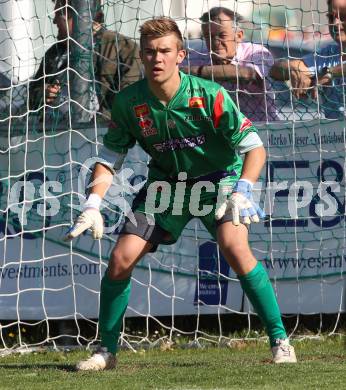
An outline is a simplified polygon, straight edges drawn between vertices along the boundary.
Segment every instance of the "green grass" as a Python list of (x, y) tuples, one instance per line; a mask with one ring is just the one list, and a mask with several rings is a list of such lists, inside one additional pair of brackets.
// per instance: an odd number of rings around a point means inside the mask
[(119, 362), (116, 370), (96, 373), (83, 373), (73, 371), (74, 365), (79, 359), (87, 356), (87, 352), (71, 352), (67, 353), (57, 352), (35, 353), (23, 355), (12, 355), (0, 358), (0, 389), (47, 389), (128, 389), (132, 390), (143, 389), (322, 389), (346, 389), (346, 361), (345, 338), (333, 337), (323, 341), (309, 340), (294, 343), (299, 361), (297, 365), (275, 365), (270, 363), (270, 353), (267, 345), (261, 342), (248, 344), (239, 343), (232, 348), (182, 349), (141, 351), (137, 353), (123, 351), (119, 353)]

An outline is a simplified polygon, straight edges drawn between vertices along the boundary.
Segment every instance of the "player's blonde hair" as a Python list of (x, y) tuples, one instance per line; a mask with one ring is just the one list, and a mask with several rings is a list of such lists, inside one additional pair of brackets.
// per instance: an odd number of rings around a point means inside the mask
[(160, 37), (165, 36), (170, 34), (174, 34), (177, 38), (178, 44), (178, 50), (183, 49), (183, 40), (182, 35), (175, 21), (172, 19), (165, 17), (159, 17), (147, 21), (140, 26), (140, 45), (142, 49), (144, 40), (148, 37)]

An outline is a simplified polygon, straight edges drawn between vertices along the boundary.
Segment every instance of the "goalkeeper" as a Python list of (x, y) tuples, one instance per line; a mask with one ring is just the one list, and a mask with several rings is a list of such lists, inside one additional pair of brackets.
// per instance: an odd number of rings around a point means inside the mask
[[(155, 251), (158, 244), (171, 244), (176, 242), (184, 227), (194, 216), (198, 216), (217, 241), (224, 256), (237, 275), (244, 290), (263, 323), (269, 336), (274, 362), (296, 362), (294, 350), (288, 341), (274, 292), (266, 272), (253, 256), (248, 244), (248, 225), (264, 216), (261, 210), (252, 199), (252, 187), (259, 175), (265, 160), (265, 150), (251, 122), (240, 113), (223, 87), (216, 83), (179, 72), (178, 66), (185, 57), (181, 33), (173, 20), (166, 18), (157, 18), (145, 22), (141, 27), (140, 47), (146, 78), (126, 88), (115, 97), (112, 114), (113, 122), (104, 138), (104, 148), (100, 156), (105, 162), (96, 164), (93, 171), (93, 184), (83, 212), (67, 234), (66, 240), (73, 239), (90, 227), (95, 239), (101, 239), (103, 232), (103, 222), (99, 209), (102, 199), (112, 181), (113, 173), (120, 168), (127, 152), (137, 141), (151, 157), (148, 178), (145, 188), (137, 196), (132, 205), (136, 224), (127, 219), (111, 254), (109, 264), (101, 283), (99, 322), (101, 342), (100, 349), (89, 358), (78, 363), (77, 370), (99, 370), (115, 368), (118, 339), (130, 293), (131, 273), (137, 262), (147, 253)], [(167, 196), (164, 183), (168, 183), (173, 189), (168, 209), (161, 213), (154, 211), (161, 197)], [(186, 184), (185, 196), (181, 196), (181, 182)], [(238, 154), (245, 154), (244, 163)]]

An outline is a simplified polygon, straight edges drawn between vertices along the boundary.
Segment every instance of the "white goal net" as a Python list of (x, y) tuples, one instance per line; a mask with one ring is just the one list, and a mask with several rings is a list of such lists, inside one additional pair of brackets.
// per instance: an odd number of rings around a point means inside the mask
[[(136, 68), (139, 76), (141, 69), (134, 46), (138, 41), (138, 28), (142, 22), (154, 16), (165, 15), (176, 20), (185, 38), (188, 55), (185, 65), (187, 69), (211, 58), (201, 34), (201, 15), (214, 6), (227, 7), (243, 17), (235, 24), (244, 31), (242, 41), (265, 46), (275, 59), (301, 59), (311, 54), (316, 56), (321, 47), (333, 43), (328, 30), (327, 1), (237, 0), (71, 0), (67, 11), (63, 5), (55, 9), (52, 0), (0, 0), (0, 341), (0, 354), (20, 348), (62, 344), (90, 345), (98, 340), (97, 325), (100, 282), (122, 223), (124, 211), (146, 178), (148, 157), (137, 145), (129, 154), (122, 171), (103, 205), (102, 211), (108, 231), (101, 241), (93, 241), (89, 231), (69, 245), (61, 239), (83, 204), (93, 158), (97, 155), (107, 128), (106, 120), (112, 96), (123, 87), (123, 78)], [(258, 195), (267, 215), (265, 221), (251, 229), (250, 242), (256, 258), (263, 263), (273, 283), (285, 322), (291, 335), (318, 335), (322, 332), (339, 333), (344, 305), (345, 271), (345, 123), (343, 115), (332, 119), (327, 117), (322, 98), (295, 99), (291, 83), (273, 80), (267, 75), (262, 91), (247, 89), (237, 82), (226, 85), (235, 101), (241, 104), (242, 96), (255, 100), (260, 94), (266, 105), (275, 104), (277, 118), (265, 117), (259, 122), (254, 118), (267, 151), (268, 160), (258, 184)], [(132, 276), (132, 290), (120, 341), (122, 345), (133, 347), (171, 343), (229, 343), (238, 338), (260, 338), (258, 322), (236, 276), (219, 253), (217, 246), (200, 222), (193, 219), (175, 245), (163, 246), (140, 261)], [(116, 31), (127, 37), (128, 43), (117, 36), (107, 48), (116, 51), (112, 58), (97, 45), (100, 32)], [(79, 24), (79, 28), (60, 36), (55, 19), (57, 12)], [(51, 84), (58, 85), (58, 99), (50, 101), (47, 87)], [(98, 65), (106, 60), (111, 70), (109, 74), (100, 74)], [(268, 66), (268, 58), (262, 57), (263, 66)], [(337, 90), (344, 96), (342, 81)], [(50, 57), (44, 54), (53, 47)], [(339, 111), (345, 106), (343, 99)]]

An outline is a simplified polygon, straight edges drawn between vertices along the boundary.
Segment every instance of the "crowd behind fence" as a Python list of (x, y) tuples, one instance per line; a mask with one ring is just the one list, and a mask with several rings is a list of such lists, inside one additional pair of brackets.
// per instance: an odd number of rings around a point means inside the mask
[[(288, 31), (276, 42), (262, 39), (262, 43), (249, 42), (245, 21), (239, 14), (223, 7), (215, 7), (203, 14), (199, 21), (201, 28), (201, 39), (186, 39), (187, 58), (181, 70), (206, 78), (211, 78), (225, 86), (240, 109), (253, 121), (269, 122), (278, 121), (320, 119), (324, 118), (344, 119), (343, 74), (338, 73), (336, 77), (321, 79), (328, 68), (342, 64), (344, 34), (344, 6), (334, 6), (328, 1), (329, 6), (325, 26), (329, 26), (329, 32), (316, 39), (294, 41), (289, 39)], [(57, 121), (65, 120), (71, 112), (71, 101), (76, 100), (87, 114), (83, 121), (93, 120), (95, 112), (105, 119), (109, 118), (114, 94), (144, 76), (139, 57), (139, 45), (135, 39), (107, 29), (105, 25), (102, 11), (89, 12), (92, 46), (80, 50), (81, 42), (75, 43), (82, 25), (82, 17), (73, 7), (74, 3), (69, 0), (54, 0), (55, 8), (53, 22), (58, 28), (57, 41), (47, 50), (42, 58), (35, 58), (36, 70), (27, 80), (19, 81), (12, 76), (10, 71), (2, 72), (0, 80), (0, 120), (5, 121), (17, 116), (25, 120), (29, 116), (34, 118)], [(218, 58), (212, 28), (205, 30), (206, 25), (220, 25), (223, 29), (224, 17), (231, 25), (228, 46), (237, 45), (237, 51), (228, 58), (227, 66), (222, 65), (223, 76), (218, 69), (222, 63)], [(306, 75), (306, 81), (295, 80), (294, 72)], [(80, 80), (77, 86), (77, 95), (71, 85), (74, 79)], [(244, 74), (243, 69), (254, 69), (255, 73)], [(299, 84), (304, 82), (302, 88), (304, 93), (299, 93)], [(128, 35), (135, 38), (137, 32)], [(69, 20), (74, 26), (68, 28)], [(2, 58), (1, 62), (5, 63), (7, 59)], [(228, 69), (229, 65), (236, 70)], [(298, 63), (298, 68), (293, 67)]]

